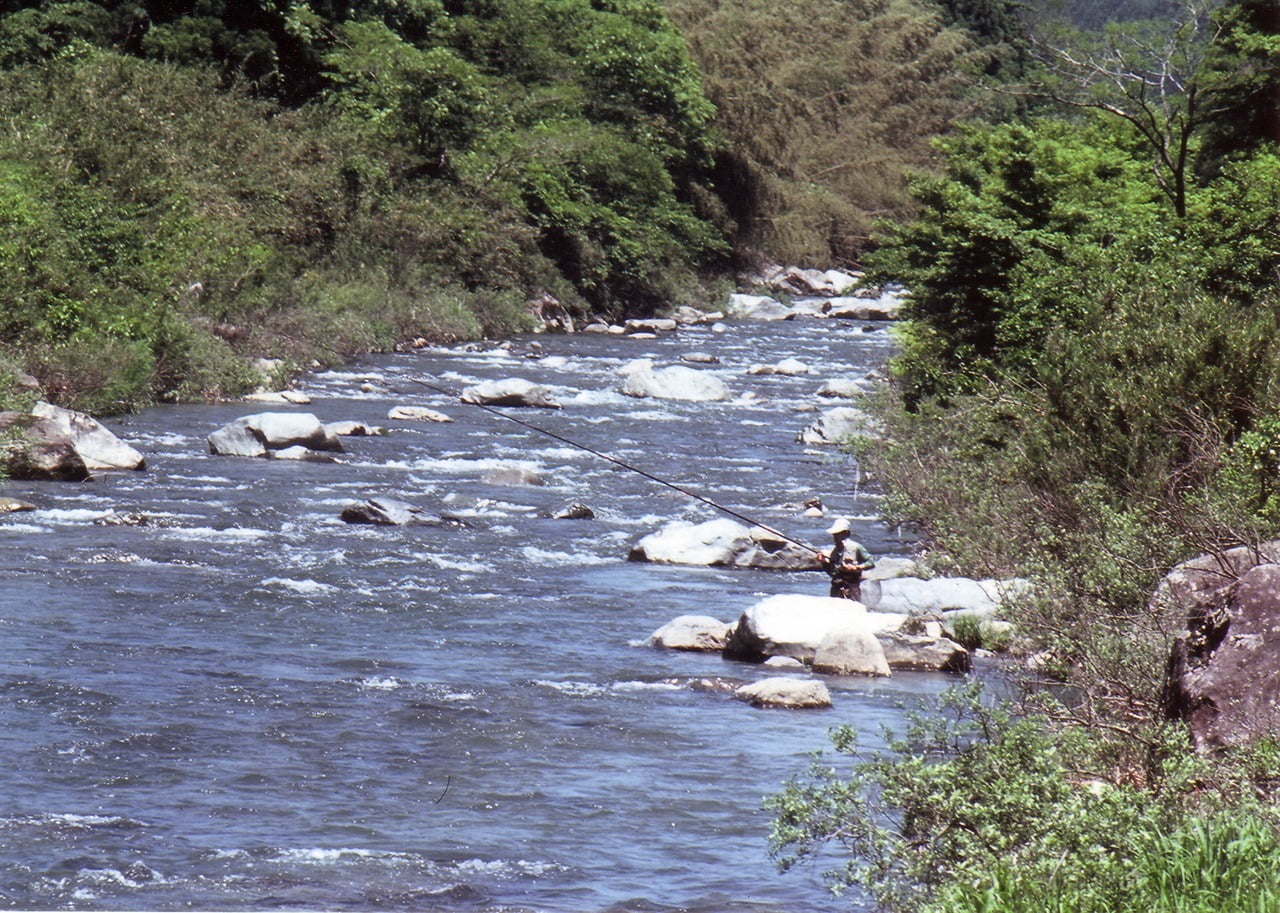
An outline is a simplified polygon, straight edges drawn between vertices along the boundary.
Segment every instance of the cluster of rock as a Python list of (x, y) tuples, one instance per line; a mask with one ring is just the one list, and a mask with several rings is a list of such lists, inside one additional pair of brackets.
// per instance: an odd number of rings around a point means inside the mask
[[(824, 675), (890, 676), (894, 670), (965, 672), (971, 668), (970, 652), (946, 636), (941, 622), (930, 623), (934, 630), (914, 635), (904, 632), (914, 617), (906, 614), (870, 611), (861, 602), (801, 594), (781, 594), (765, 598), (746, 609), (733, 624), (709, 616), (689, 615), (678, 617), (651, 634), (648, 644), (667, 649), (720, 653), (725, 659), (804, 669)], [(829, 694), (821, 680), (782, 676), (755, 683), (738, 696), (757, 705), (796, 707), (830, 706)]]
[(767, 288), (792, 295), (816, 297), (830, 297), (843, 295), (859, 287), (866, 277), (858, 271), (804, 269), (799, 267), (770, 264), (755, 274), (741, 277), (745, 285)]

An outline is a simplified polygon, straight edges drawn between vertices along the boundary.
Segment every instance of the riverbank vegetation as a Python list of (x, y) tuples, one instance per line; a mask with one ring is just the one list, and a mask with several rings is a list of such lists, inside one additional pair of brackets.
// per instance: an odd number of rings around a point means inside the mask
[(891, 391), (879, 406), (887, 441), (868, 457), (887, 489), (887, 512), (921, 531), (935, 569), (1030, 580), (1032, 589), (1010, 609), (1034, 662), (1014, 673), (1019, 714), (1009, 715), (968, 694), (952, 720), (919, 725), (880, 757), (862, 757), (846, 733), (836, 747), (856, 758), (842, 776), (821, 764), (775, 799), (775, 846), (785, 863), (808, 857), (831, 840), (852, 850), (852, 863), (833, 874), (836, 887), (863, 884), (892, 909), (946, 911), (1274, 910), (1280, 760), (1272, 740), (1210, 758), (1194, 756), (1184, 729), (1166, 719), (1163, 698), (1172, 639), (1187, 623), (1150, 599), (1160, 579), (1179, 561), (1280, 536), (1276, 489), (1280, 388), (1280, 14), (1261, 0), (1174, 7), (1165, 17), (1085, 35), (1043, 30), (1028, 37), (1036, 63), (996, 90), (1028, 105), (997, 123), (972, 122), (940, 142), (943, 168), (912, 183), (917, 217), (887, 227), (870, 262), (876, 275), (903, 282), (912, 292)]
[(529, 0), (373, 2), (26, 0), (0, 5), (0, 335), (8, 368), (34, 374), (48, 399), (97, 412), (240, 393), (262, 380), (252, 357), (283, 359), (283, 372), (422, 337), (439, 340), (512, 331), (528, 326), (530, 302), (552, 300), (571, 315), (635, 316), (723, 295), (733, 271), (779, 257), (812, 265), (856, 261), (867, 247), (871, 215), (909, 209), (903, 171), (928, 160), (928, 139), (977, 106), (969, 77), (1003, 54), (1000, 34), (969, 28), (962, 14), (928, 0), (804, 0), (779, 11), (766, 4), (707, 5), (689, 0)]
[(0, 331), (9, 361), (39, 378), (48, 397), (96, 411), (126, 409), (158, 399), (189, 399), (241, 391), (253, 382), (244, 355), (272, 356), (301, 366), (420, 336), (445, 339), (516, 330), (527, 324), (527, 302), (551, 295), (570, 313), (653, 308), (689, 293), (729, 255), (703, 175), (713, 147), (713, 114), (681, 36), (653, 1), (557, 2), (306, 4), (208, 2), (135, 4), (48, 0), (0, 6)]

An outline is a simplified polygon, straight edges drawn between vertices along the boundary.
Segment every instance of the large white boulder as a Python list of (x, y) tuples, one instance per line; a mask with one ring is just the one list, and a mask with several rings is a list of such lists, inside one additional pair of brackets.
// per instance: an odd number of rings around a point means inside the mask
[(630, 560), (664, 564), (766, 568), (777, 570), (813, 570), (819, 567), (817, 556), (810, 550), (782, 539), (773, 533), (760, 527), (750, 528), (731, 519), (723, 518), (694, 525), (685, 521), (675, 521), (639, 540), (629, 553)]
[(765, 598), (745, 610), (729, 634), (724, 652), (727, 658), (758, 662), (773, 656), (788, 656), (808, 662), (812, 660), (819, 646), (828, 633), (837, 628), (865, 626), (866, 606), (850, 600), (802, 594), (780, 594)]
[(460, 398), (465, 403), (481, 405), (546, 408), (558, 409), (562, 406), (551, 394), (548, 389), (522, 378), (508, 378), (508, 379), (489, 381), (469, 387), (463, 391)]
[(210, 452), (219, 455), (266, 457), (269, 451), (280, 451), (297, 445), (315, 451), (343, 452), (341, 440), (312, 413), (299, 413), (271, 412), (245, 416), (210, 434), (207, 439)]
[(1003, 602), (1021, 591), (1026, 585), (1024, 581), (941, 577), (930, 579), (911, 577), (898, 577), (882, 580), (879, 609), (916, 615), (941, 613), (952, 610), (963, 610), (986, 616), (995, 615)]
[(88, 470), (140, 470), (145, 468), (145, 459), (139, 451), (122, 441), (113, 433), (91, 417), (83, 413), (39, 401), (30, 411), (33, 415), (46, 419), (67, 436)]
[(639, 360), (624, 366), (617, 372), (623, 376), (621, 392), (626, 395), (639, 398), (653, 398), (686, 401), (721, 401), (729, 398), (729, 390), (722, 380), (711, 374), (683, 366), (677, 365), (655, 370), (651, 361)]

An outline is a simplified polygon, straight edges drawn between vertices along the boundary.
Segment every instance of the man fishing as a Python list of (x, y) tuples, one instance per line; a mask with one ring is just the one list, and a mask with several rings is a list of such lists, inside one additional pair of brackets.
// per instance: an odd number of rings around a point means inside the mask
[(861, 585), (864, 572), (875, 567), (875, 561), (867, 550), (859, 543), (849, 538), (850, 526), (848, 519), (841, 518), (836, 520), (828, 530), (833, 538), (833, 545), (830, 550), (821, 552), (823, 569), (831, 576), (830, 597), (862, 601)]

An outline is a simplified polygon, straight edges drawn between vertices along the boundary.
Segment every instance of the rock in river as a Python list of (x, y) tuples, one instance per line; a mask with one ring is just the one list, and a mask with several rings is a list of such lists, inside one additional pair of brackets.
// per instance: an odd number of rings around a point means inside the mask
[(677, 650), (719, 652), (724, 649), (726, 639), (731, 626), (713, 617), (698, 615), (683, 615), (674, 619), (653, 633), (648, 640), (648, 644), (655, 647)]
[(70, 438), (52, 420), (27, 413), (11, 412), (0, 412), (0, 463), (10, 478), (24, 480), (82, 481), (90, 478), (89, 470)]
[(341, 519), (349, 524), (366, 524), (388, 526), (422, 525), (432, 521), (417, 507), (391, 498), (371, 498), (363, 502), (349, 505), (342, 510)]
[(787, 541), (760, 527), (751, 528), (726, 518), (694, 525), (684, 521), (673, 521), (661, 529), (642, 538), (629, 553), (629, 560), (678, 565), (748, 567), (784, 570), (813, 570), (819, 567), (815, 554), (809, 550)]
[(853, 626), (871, 630), (865, 605), (849, 600), (801, 594), (781, 594), (765, 598), (745, 610), (729, 634), (724, 651), (726, 658), (760, 662), (772, 656), (789, 656), (807, 662), (811, 661), (826, 636), (835, 629)]
[(652, 361), (641, 359), (624, 366), (619, 372), (625, 377), (620, 391), (626, 395), (639, 398), (646, 397), (685, 401), (721, 401), (729, 398), (729, 390), (722, 380), (708, 373), (680, 365), (655, 370)]
[(339, 439), (314, 414), (272, 412), (245, 416), (208, 435), (209, 452), (218, 455), (265, 457), (269, 452), (299, 446), (315, 451), (343, 452), (343, 447)]
[(554, 409), (561, 409), (561, 404), (553, 398), (548, 389), (525, 379), (517, 378), (490, 381), (469, 387), (463, 391), (460, 398), (465, 403), (480, 405), (547, 408)]
[(792, 709), (826, 708), (831, 706), (831, 697), (826, 685), (819, 680), (780, 677), (764, 679), (738, 688), (734, 693), (735, 697), (761, 708), (768, 707)]

